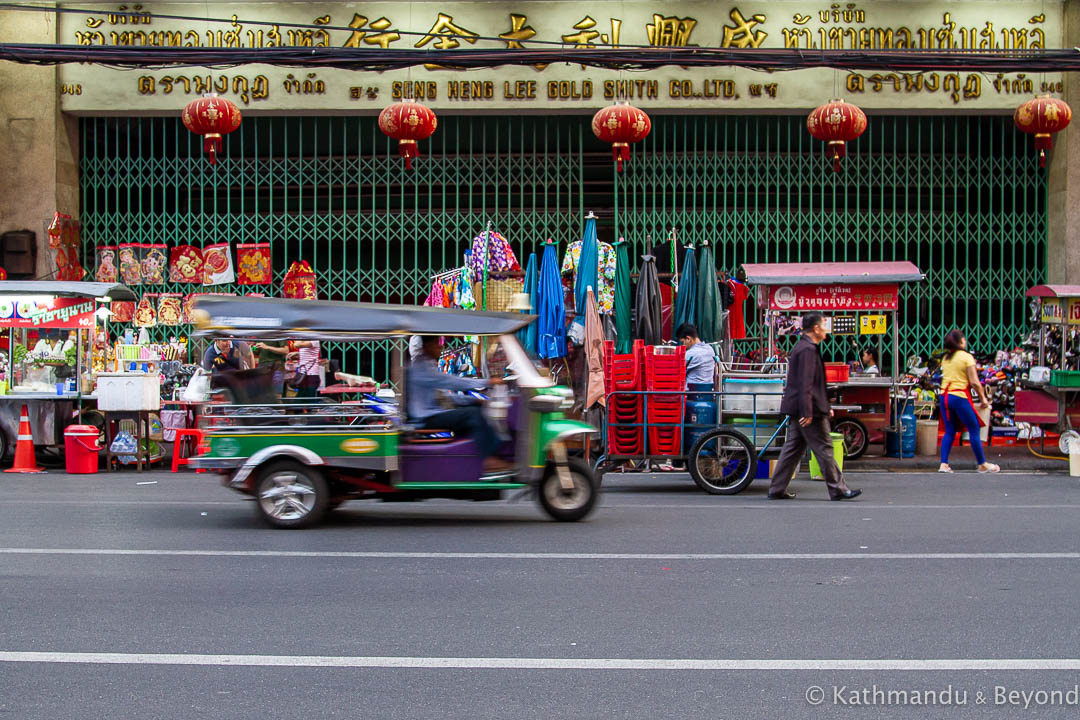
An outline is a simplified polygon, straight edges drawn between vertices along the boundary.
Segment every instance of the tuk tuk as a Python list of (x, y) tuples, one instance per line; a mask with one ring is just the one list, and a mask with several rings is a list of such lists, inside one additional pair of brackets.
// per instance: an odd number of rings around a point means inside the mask
[(197, 336), (212, 339), (370, 342), (397, 338), (402, 346), (412, 335), (483, 336), (498, 342), (506, 354), (509, 396), (503, 405), (506, 417), (495, 425), (504, 441), (496, 455), (510, 464), (511, 470), (485, 474), (477, 446), (469, 437), (456, 437), (444, 430), (414, 428), (406, 414), (405, 382), (400, 380), (393, 402), (371, 394), (351, 401), (289, 399), (257, 404), (211, 403), (204, 407), (199, 455), (190, 462), (193, 467), (222, 473), (223, 485), (255, 499), (256, 513), (274, 528), (300, 528), (318, 523), (327, 512), (349, 500), (413, 501), (431, 498), (495, 500), (512, 491), (534, 492), (542, 509), (556, 521), (577, 521), (587, 516), (595, 505), (600, 485), (587, 464), (566, 454), (567, 438), (596, 431), (591, 425), (564, 417), (572, 402), (572, 393), (539, 374), (513, 333), (535, 319), (531, 315), (341, 302), (210, 296), (196, 300)]

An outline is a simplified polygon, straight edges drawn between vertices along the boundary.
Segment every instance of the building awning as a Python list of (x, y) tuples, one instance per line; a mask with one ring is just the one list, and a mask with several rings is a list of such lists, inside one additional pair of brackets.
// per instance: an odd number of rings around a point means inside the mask
[(107, 297), (116, 301), (133, 301), (138, 298), (130, 289), (121, 284), (92, 282), (30, 281), (0, 281), (0, 295), (5, 296), (15, 295), (19, 296), (38, 295), (73, 298), (84, 297), (90, 298)]
[(747, 283), (754, 285), (822, 285), (845, 284), (878, 284), (922, 281), (925, 277), (913, 263), (904, 262), (793, 263), (743, 264)]
[(1026, 296), (1032, 297), (1067, 298), (1080, 297), (1080, 285), (1040, 285), (1032, 288), (1026, 292)]

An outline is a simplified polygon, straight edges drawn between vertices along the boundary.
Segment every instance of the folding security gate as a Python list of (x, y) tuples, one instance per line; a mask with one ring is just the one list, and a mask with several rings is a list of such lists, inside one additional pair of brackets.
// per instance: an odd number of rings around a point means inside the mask
[[(675, 226), (681, 241), (712, 241), (720, 266), (732, 270), (742, 262), (910, 259), (927, 273), (927, 283), (903, 290), (901, 341), (906, 352), (929, 351), (952, 326), (962, 326), (980, 349), (1016, 344), (1025, 328), (1024, 290), (1045, 279), (1047, 186), (1027, 137), (1015, 132), (1008, 117), (872, 116), (867, 134), (851, 145), (841, 173), (832, 173), (821, 143), (808, 136), (802, 116), (653, 116), (653, 134), (636, 148), (622, 175), (615, 172), (609, 149), (592, 137), (586, 116), (465, 117), (443, 115), (433, 138), (420, 144), (424, 155), (409, 172), (371, 117), (245, 117), (240, 129), (225, 138), (225, 153), (216, 168), (205, 161), (200, 138), (190, 134), (177, 118), (95, 117), (81, 119), (82, 222), (87, 264), (93, 266), (93, 247), (134, 241), (179, 244), (270, 242), (275, 282), (265, 287), (164, 285), (146, 289), (155, 292), (278, 292), (290, 262), (305, 258), (317, 272), (320, 298), (397, 303), (422, 302), (432, 272), (457, 266), (464, 250), (489, 221), (512, 241), (522, 261), (549, 237), (564, 245), (579, 237), (586, 210), (596, 211), (602, 240), (624, 236), (643, 249), (647, 237), (662, 242)], [(387, 377), (383, 348), (337, 348), (347, 366)], [(163, 337), (185, 328), (157, 328)]]

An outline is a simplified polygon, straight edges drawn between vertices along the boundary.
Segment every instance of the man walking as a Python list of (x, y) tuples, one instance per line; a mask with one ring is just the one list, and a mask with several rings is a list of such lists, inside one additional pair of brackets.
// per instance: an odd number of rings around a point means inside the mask
[(829, 416), (833, 415), (827, 396), (824, 366), (818, 345), (826, 336), (822, 314), (810, 313), (802, 317), (803, 335), (791, 352), (786, 386), (781, 405), (781, 412), (790, 416), (785, 443), (775, 468), (768, 498), (773, 499), (793, 499), (797, 494), (786, 489), (808, 445), (817, 458), (826, 482), (831, 500), (851, 499), (861, 494), (861, 490), (849, 489), (844, 482), (834, 457), (830, 434)]

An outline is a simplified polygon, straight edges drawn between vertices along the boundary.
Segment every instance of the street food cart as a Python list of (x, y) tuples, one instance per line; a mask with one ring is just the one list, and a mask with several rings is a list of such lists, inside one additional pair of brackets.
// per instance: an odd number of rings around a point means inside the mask
[[(897, 316), (900, 283), (922, 281), (925, 275), (911, 262), (854, 262), (850, 263), (779, 263), (743, 265), (747, 283), (756, 288), (757, 306), (767, 331), (765, 356), (772, 359), (778, 355), (778, 326), (786, 319), (794, 337), (801, 329), (792, 317), (810, 312), (823, 313), (834, 336), (849, 338), (857, 350), (860, 346), (855, 337), (878, 350), (880, 375), (862, 375), (841, 364), (827, 366), (830, 392), (836, 417), (833, 422), (833, 431), (844, 434), (846, 455), (850, 460), (862, 456), (870, 443), (882, 442), (887, 428), (892, 424), (902, 435), (901, 418), (893, 418), (893, 401), (901, 392), (899, 381), (902, 374)], [(837, 350), (835, 342), (824, 353)]]
[(1077, 342), (1080, 337), (1080, 285), (1040, 285), (1030, 289), (1025, 295), (1035, 299), (1036, 332), (1038, 337), (1038, 365), (1032, 368), (1017, 390), (1015, 419), (1019, 422), (1028, 422), (1062, 434), (1062, 448), (1070, 441), (1080, 441), (1080, 436), (1071, 430), (1074, 424), (1080, 424), (1080, 353), (1076, 352)]
[(17, 439), (21, 408), (27, 405), (35, 447), (63, 445), (63, 431), (92, 389), (92, 349), (102, 307), (113, 300), (134, 300), (134, 294), (123, 285), (88, 282), (24, 281), (0, 281), (0, 431), (0, 457), (6, 455)]

